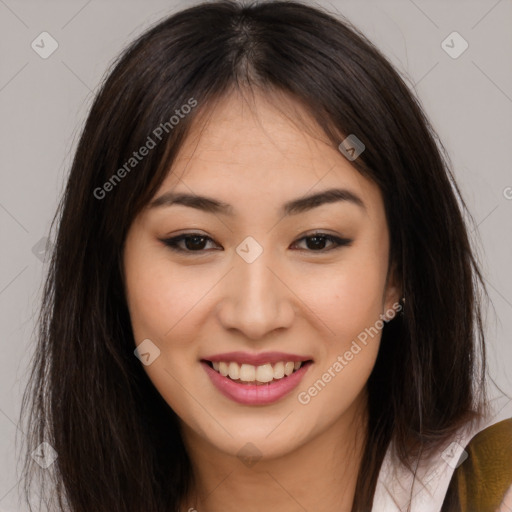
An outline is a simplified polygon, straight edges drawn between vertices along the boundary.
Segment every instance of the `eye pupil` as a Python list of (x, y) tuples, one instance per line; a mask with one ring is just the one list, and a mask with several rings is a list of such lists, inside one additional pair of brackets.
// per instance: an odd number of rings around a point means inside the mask
[(200, 250), (204, 248), (205, 240), (206, 237), (202, 236), (190, 236), (186, 238), (185, 239), (185, 246), (190, 250)]
[[(307, 238), (307, 245), (309, 249), (324, 249), (325, 247), (326, 238), (321, 236), (313, 236)], [(312, 244), (309, 242), (313, 241), (313, 243)]]

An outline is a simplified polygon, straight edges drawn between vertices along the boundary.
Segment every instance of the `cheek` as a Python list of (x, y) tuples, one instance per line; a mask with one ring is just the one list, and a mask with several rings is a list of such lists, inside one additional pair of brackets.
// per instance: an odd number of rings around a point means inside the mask
[(127, 299), (133, 328), (136, 339), (154, 336), (162, 342), (177, 329), (182, 329), (190, 322), (208, 286), (208, 281), (201, 280), (190, 266), (177, 270), (166, 257), (150, 258), (140, 254), (126, 259), (127, 291)]
[(125, 259), (125, 267), (127, 298), (133, 332), (137, 344), (146, 339), (153, 341), (160, 350), (159, 356), (149, 365), (142, 366), (154, 386), (170, 407), (181, 417), (193, 422), (196, 415), (200, 416), (197, 406), (182, 389), (190, 387), (190, 368), (197, 363), (193, 339), (197, 329), (197, 315), (201, 305), (200, 300), (204, 293), (204, 282), (193, 277), (193, 271), (189, 269), (175, 271), (167, 258), (153, 255), (150, 259), (146, 250), (127, 252)]
[(319, 344), (319, 359), (317, 367), (301, 388), (297, 397), (300, 404), (307, 405), (307, 411), (313, 416), (325, 416), (326, 421), (335, 417), (348, 409), (362, 391), (373, 369), (378, 353), (383, 323), (379, 316), (382, 312), (382, 288), (384, 283), (378, 266), (362, 265), (357, 264), (346, 268), (335, 276), (325, 280), (325, 286), (318, 289), (314, 296), (310, 296), (310, 305), (330, 331), (325, 330), (324, 343)]
[(321, 269), (314, 273), (309, 273), (305, 285), (305, 295), (308, 299), (308, 304), (319, 316), (339, 340), (345, 343), (355, 337), (365, 328), (375, 323), (382, 311), (382, 300), (385, 284), (386, 260), (384, 255), (382, 260), (360, 253), (352, 256), (329, 270)]
[(379, 316), (383, 313), (382, 300), (387, 262), (386, 255), (369, 250), (355, 251), (336, 267), (335, 271), (308, 276), (309, 288), (315, 292), (309, 295), (309, 305), (322, 320), (327, 329), (320, 350), (321, 354), (318, 367), (301, 389), (305, 393), (303, 403), (309, 400), (311, 413), (325, 414), (326, 408), (332, 408), (331, 414), (335, 415), (346, 409), (363, 389), (373, 369), (379, 348), (383, 323)]

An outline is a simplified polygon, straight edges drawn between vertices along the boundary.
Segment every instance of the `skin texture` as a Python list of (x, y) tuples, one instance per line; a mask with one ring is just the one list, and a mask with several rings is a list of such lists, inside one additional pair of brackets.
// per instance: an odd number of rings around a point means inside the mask
[[(201, 511), (313, 510), (318, 511), (350, 511), (364, 442), (366, 418), (366, 384), (378, 353), (380, 330), (324, 388), (305, 405), (296, 396), (314, 384), (348, 349), (361, 332), (373, 325), (400, 300), (400, 290), (391, 278), (387, 282), (389, 233), (379, 187), (360, 175), (291, 99), (279, 97), (279, 111), (259, 93), (249, 99), (234, 92), (209, 109), (208, 122), (196, 123), (155, 198), (170, 190), (205, 195), (233, 205), (233, 217), (205, 212), (181, 205), (146, 208), (131, 225), (123, 252), (127, 298), (136, 345), (148, 338), (162, 351), (152, 364), (144, 367), (156, 388), (181, 419), (184, 441), (192, 461), (197, 482), (182, 508)], [(209, 355), (238, 350), (251, 352), (278, 351), (310, 356), (315, 360), (298, 388), (272, 405), (248, 406), (231, 401), (216, 390), (199, 361)], [(333, 187), (349, 188), (365, 202), (366, 210), (346, 201), (327, 204), (287, 218), (278, 213), (282, 203)], [(201, 252), (176, 253), (160, 241), (187, 232), (210, 236)], [(263, 253), (250, 264), (237, 254), (236, 247), (249, 235), (263, 247)], [(322, 247), (303, 239), (316, 231), (354, 240), (350, 245), (337, 248), (328, 239)], [(236, 454), (250, 441), (262, 458), (249, 467)], [(302, 125), (283, 111), (301, 113)]]

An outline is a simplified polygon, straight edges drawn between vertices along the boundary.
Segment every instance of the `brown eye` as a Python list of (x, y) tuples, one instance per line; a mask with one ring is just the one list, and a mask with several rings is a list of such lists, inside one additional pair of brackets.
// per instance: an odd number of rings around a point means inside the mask
[(208, 240), (214, 242), (209, 236), (203, 235), (195, 233), (196, 234), (184, 234), (173, 238), (161, 240), (164, 244), (173, 250), (181, 252), (204, 252), (205, 246)]
[[(331, 235), (320, 233), (315, 233), (315, 234), (301, 238), (298, 242), (306, 240), (306, 247), (309, 252), (327, 252), (335, 249), (342, 246), (346, 246), (352, 243), (352, 239), (345, 239), (341, 238)], [(327, 242), (330, 242), (331, 248), (325, 249)]]

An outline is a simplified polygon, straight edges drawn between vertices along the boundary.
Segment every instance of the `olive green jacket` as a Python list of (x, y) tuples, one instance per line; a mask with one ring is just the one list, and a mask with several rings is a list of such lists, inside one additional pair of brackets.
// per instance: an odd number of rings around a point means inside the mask
[[(451, 479), (441, 512), (496, 512), (500, 507), (506, 493), (512, 485), (512, 417), (487, 427), (474, 436), (465, 448), (468, 458), (459, 466), (455, 470)], [(512, 508), (504, 507), (507, 512), (512, 512)]]

